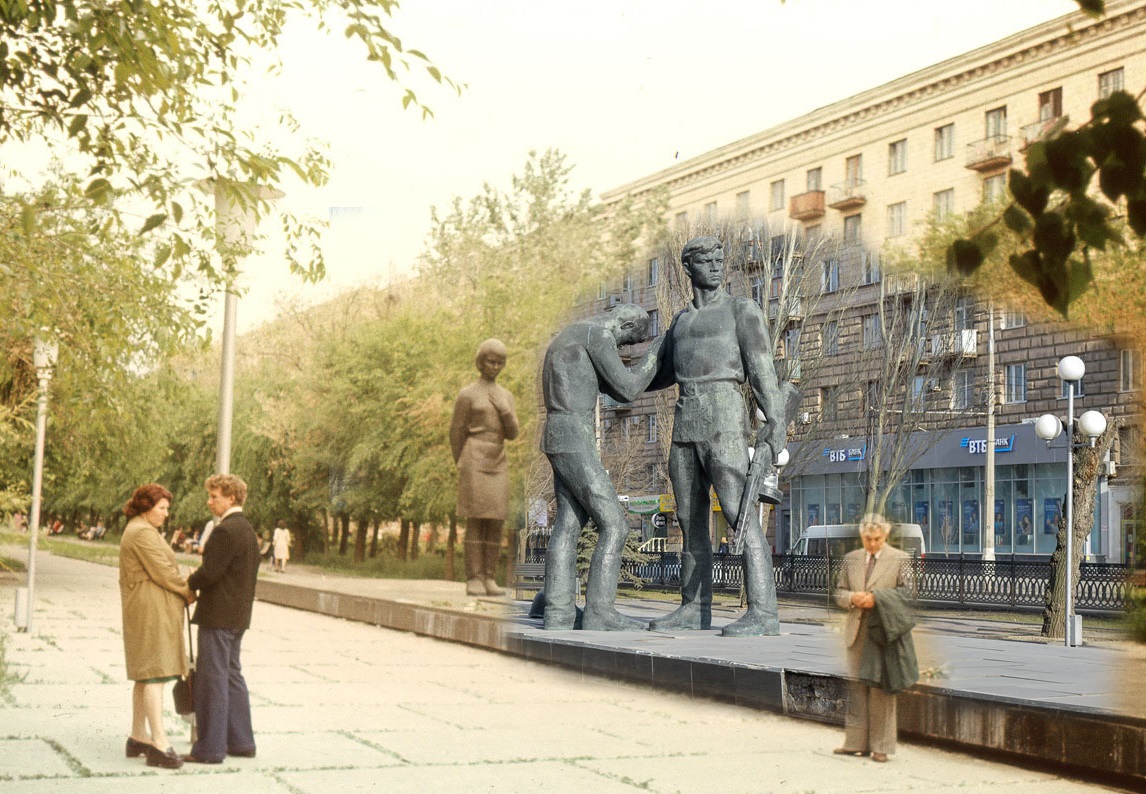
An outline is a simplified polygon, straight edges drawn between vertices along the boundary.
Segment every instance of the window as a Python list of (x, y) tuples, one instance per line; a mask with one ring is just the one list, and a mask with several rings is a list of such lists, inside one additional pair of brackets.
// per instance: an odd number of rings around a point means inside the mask
[(1007, 125), (1006, 106), (985, 112), (985, 137), (989, 139), (994, 139), (1005, 138), (1007, 134)]
[(900, 202), (888, 206), (888, 220), (887, 237), (893, 237), (901, 236), (905, 233), (906, 223), (906, 202)]
[(684, 229), (688, 227), (688, 215), (687, 211), (677, 212), (675, 216), (675, 223), (679, 228)]
[(880, 407), (881, 397), (880, 381), (877, 378), (866, 382), (862, 397), (862, 408), (865, 416), (878, 412)]
[(1021, 403), (1026, 402), (1026, 364), (1017, 364), (1005, 365), (1005, 379), (1004, 402), (1009, 403)]
[(863, 252), (861, 259), (862, 265), (862, 276), (864, 284), (873, 284), (879, 282), (880, 278), (880, 264), (878, 252)]
[(1043, 122), (1058, 118), (1062, 116), (1062, 89), (1060, 87), (1048, 91), (1042, 92), (1038, 95), (1038, 107), (1039, 121)]
[(598, 283), (598, 299), (604, 299), (608, 296), (607, 283), (603, 280)]
[(845, 159), (845, 181), (847, 186), (852, 187), (859, 185), (862, 181), (862, 155), (854, 155)]
[(1006, 310), (1002, 311), (1000, 327), (1002, 331), (1026, 326), (1027, 320), (1024, 313), (1015, 311)]
[(934, 193), (933, 198), (934, 213), (936, 221), (943, 221), (950, 217), (954, 212), (954, 188)]
[(1005, 199), (1007, 192), (1007, 179), (1006, 174), (998, 174), (985, 178), (983, 185), (983, 200), (987, 203), (991, 203)]
[(1113, 92), (1123, 90), (1124, 86), (1124, 69), (1120, 67), (1116, 69), (1098, 74), (1098, 98), (1104, 98), (1109, 97)]
[(807, 192), (818, 191), (822, 190), (822, 167), (818, 167), (813, 169), (808, 170), (806, 174), (807, 179), (806, 184)]
[(857, 214), (845, 217), (843, 220), (843, 239), (845, 244), (857, 244), (861, 241), (862, 219), (862, 213)]
[(876, 349), (882, 346), (882, 332), (879, 314), (871, 314), (863, 317), (863, 349), (868, 350)]
[(952, 381), (952, 385), (951, 408), (957, 410), (964, 410), (971, 407), (973, 397), (972, 374), (969, 370), (959, 370), (954, 373)]
[(656, 443), (658, 439), (658, 435), (657, 418), (655, 414), (650, 414), (647, 418), (647, 428), (646, 443)]
[(833, 386), (827, 386), (820, 389), (820, 400), (821, 418), (825, 420), (834, 420), (838, 418), (838, 396), (837, 387)]
[(715, 224), (717, 217), (717, 202), (709, 202), (704, 205), (704, 213), (705, 221), (710, 224)]
[(775, 235), (770, 240), (770, 254), (773, 265), (773, 276), (779, 276), (783, 271), (783, 264), (789, 249), (788, 239), (786, 235)]
[(657, 286), (659, 279), (659, 258), (654, 257), (648, 261), (647, 274), (647, 282), (649, 286)]
[(913, 378), (910, 393), (910, 408), (914, 410), (919, 410), (923, 408), (924, 404), (924, 397), (928, 379), (924, 376), (918, 375)]
[(785, 357), (791, 359), (799, 358), (799, 351), (802, 328), (798, 324), (787, 329), (784, 333), (784, 347)]
[(970, 301), (965, 295), (955, 300), (953, 311), (953, 326), (956, 331), (968, 330), (973, 328), (972, 306)]
[(937, 162), (954, 157), (954, 135), (955, 127), (953, 123), (936, 128), (934, 132), (934, 158)]
[[(1075, 398), (1085, 396), (1085, 378), (1074, 382), (1074, 394)], [(1064, 380), (1060, 380), (1061, 385), (1059, 399), (1068, 399), (1069, 395), (1069, 382)]]
[(779, 180), (771, 183), (770, 188), (770, 210), (775, 211), (784, 209), (785, 193), (785, 184), (784, 180)]
[(752, 298), (762, 309), (764, 305), (765, 293), (765, 281), (763, 277), (757, 277), (753, 279), (752, 286)]
[(633, 275), (631, 272), (627, 272), (623, 277), (622, 286), (622, 290), (625, 292), (631, 292), (633, 289)]
[(821, 224), (807, 225), (804, 230), (804, 234), (805, 250), (815, 247), (820, 243), (822, 236), (822, 228)]
[(1141, 373), (1141, 353), (1135, 350), (1125, 349), (1120, 351), (1120, 391), (1134, 391), (1140, 389), (1142, 380)]
[(906, 139), (902, 139), (889, 144), (889, 160), (888, 171), (889, 175), (894, 175), (905, 172), (907, 168), (907, 143)]
[(839, 290), (839, 260), (834, 258), (821, 261), (821, 292), (833, 292)]
[(748, 220), (750, 215), (750, 195), (749, 191), (744, 191), (735, 195), (735, 199), (736, 207), (737, 219), (743, 221)]
[(821, 330), (821, 346), (823, 355), (837, 355), (839, 346), (839, 330), (838, 321), (831, 320), (824, 323)]
[(654, 339), (660, 335), (659, 318), (659, 310), (655, 309), (648, 310), (649, 324), (648, 339)]

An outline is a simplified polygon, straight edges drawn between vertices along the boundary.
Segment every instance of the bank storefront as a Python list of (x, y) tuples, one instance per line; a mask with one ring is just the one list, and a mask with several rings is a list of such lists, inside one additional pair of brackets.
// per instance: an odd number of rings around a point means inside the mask
[[(996, 555), (1049, 555), (1054, 551), (1059, 517), (1066, 488), (1066, 447), (1060, 443), (1049, 447), (1035, 435), (1033, 424), (1003, 425), (996, 429), (995, 482), (994, 505), (984, 505), (986, 430), (981, 427), (912, 435), (920, 453), (904, 480), (892, 490), (886, 505), (891, 521), (919, 524), (923, 529), (928, 555), (981, 554), (985, 527), (993, 528)], [(854, 438), (805, 443), (806, 450), (795, 444), (788, 503), (781, 507), (777, 548), (788, 549), (797, 541), (803, 528), (812, 525), (857, 522), (864, 507), (863, 482), (869, 452), (863, 440)], [(1113, 562), (1120, 558), (1121, 540), (1110, 537), (1111, 525), (1117, 534), (1119, 510), (1103, 477), (1100, 486), (1095, 525), (1090, 537), (1088, 553)]]

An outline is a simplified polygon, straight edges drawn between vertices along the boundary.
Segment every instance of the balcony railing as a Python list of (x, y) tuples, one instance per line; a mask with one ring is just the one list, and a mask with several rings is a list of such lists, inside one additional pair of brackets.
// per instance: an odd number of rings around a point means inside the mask
[(825, 214), (825, 193), (820, 189), (793, 196), (790, 200), (790, 209), (789, 214), (792, 219), (801, 221), (817, 219)]
[(865, 181), (861, 179), (854, 179), (831, 186), (828, 193), (828, 206), (837, 210), (847, 210), (862, 206), (866, 203), (866, 194)]
[(954, 331), (934, 334), (931, 340), (931, 349), (933, 357), (977, 357), (977, 329), (964, 329)]
[(1008, 164), (1012, 161), (1011, 140), (1009, 136), (1003, 135), (996, 135), (968, 144), (967, 157), (964, 167), (981, 172), (995, 170)]

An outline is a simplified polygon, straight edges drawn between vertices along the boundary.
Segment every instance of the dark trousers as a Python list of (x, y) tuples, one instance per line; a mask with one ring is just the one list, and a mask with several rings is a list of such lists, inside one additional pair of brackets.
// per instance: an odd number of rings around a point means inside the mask
[(198, 657), (196, 661), (194, 700), (198, 738), (192, 749), (192, 754), (203, 761), (222, 761), (228, 753), (252, 753), (255, 749), (248, 688), (241, 672), (240, 651), (244, 629), (200, 628), (198, 634)]

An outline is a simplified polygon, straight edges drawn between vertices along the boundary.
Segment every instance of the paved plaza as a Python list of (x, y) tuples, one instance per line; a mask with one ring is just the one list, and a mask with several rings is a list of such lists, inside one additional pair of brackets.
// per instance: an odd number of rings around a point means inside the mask
[[(157, 792), (435, 792), (722, 792), (940, 792), (944, 791), (1063, 792), (1111, 790), (1105, 787), (920, 745), (904, 744), (889, 765), (831, 755), (843, 732), (833, 727), (574, 673), (499, 653), (258, 602), (244, 645), (245, 671), (251, 690), (259, 757), (167, 772), (122, 755), (130, 717), (130, 685), (124, 677), (116, 569), (44, 554), (38, 558), (34, 633), (16, 633), (11, 619), (15, 588), (24, 584), (23, 575), (0, 574), (1, 624), (12, 681), (0, 697), (0, 792), (106, 793)], [(433, 581), (419, 597), (435, 605), (481, 610), (453, 584)], [(189, 726), (171, 711), (168, 728), (178, 750), (188, 750)], [(396, 584), (412, 598), (420, 583)]]

